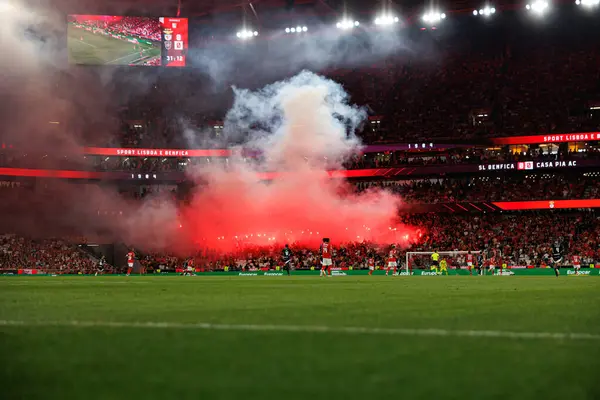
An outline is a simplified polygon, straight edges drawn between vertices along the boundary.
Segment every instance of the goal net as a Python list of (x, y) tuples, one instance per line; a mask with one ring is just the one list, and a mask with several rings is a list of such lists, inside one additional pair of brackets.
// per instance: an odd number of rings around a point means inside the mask
[[(417, 269), (429, 271), (433, 264), (432, 255), (434, 252), (406, 252), (405, 269), (406, 274), (407, 273), (412, 270), (417, 270)], [(467, 269), (467, 257), (470, 251), (438, 251), (439, 257), (439, 261), (446, 260), (448, 269)], [(473, 262), (475, 267), (477, 261), (478, 255), (482, 252), (478, 251), (472, 251), (470, 252), (473, 256)]]

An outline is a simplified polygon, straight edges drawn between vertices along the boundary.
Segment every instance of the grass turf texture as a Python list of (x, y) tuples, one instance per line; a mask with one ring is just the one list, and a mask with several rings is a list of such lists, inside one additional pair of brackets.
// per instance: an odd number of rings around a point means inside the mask
[(276, 399), (339, 399), (403, 398), (446, 399), (463, 398), (492, 399), (591, 399), (600, 397), (600, 385), (597, 375), (600, 364), (600, 340), (517, 339), (474, 337), (430, 337), (413, 335), (187, 329), (179, 327), (152, 328), (116, 327), (34, 326), (27, 322), (51, 321), (140, 322), (346, 326), (374, 328), (434, 328), (452, 330), (491, 330), (525, 332), (572, 332), (600, 334), (600, 278), (506, 277), (336, 277), (322, 280), (316, 277), (24, 277), (0, 278), (0, 320), (24, 321), (24, 326), (0, 326), (1, 378), (3, 398), (161, 399), (165, 398)]
[(152, 58), (161, 56), (161, 47), (142, 44), (135, 44), (136, 48), (134, 50), (134, 44), (126, 41), (117, 39), (99, 34), (94, 34), (83, 29), (68, 25), (68, 43), (69, 62), (73, 64), (100, 65), (126, 65), (140, 63), (140, 47), (142, 48), (144, 56)]

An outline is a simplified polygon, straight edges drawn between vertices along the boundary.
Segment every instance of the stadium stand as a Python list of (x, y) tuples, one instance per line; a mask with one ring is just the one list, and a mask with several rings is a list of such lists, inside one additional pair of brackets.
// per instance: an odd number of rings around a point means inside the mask
[[(560, 238), (568, 250), (565, 258), (569, 260), (572, 255), (580, 255), (584, 265), (597, 262), (600, 256), (600, 218), (596, 213), (582, 212), (556, 214), (524, 212), (507, 215), (490, 214), (472, 215), (430, 214), (404, 216), (401, 222), (419, 227), (426, 233), (412, 238), (412, 244), (406, 251), (432, 251), (436, 249), (443, 249), (459, 251), (497, 249), (501, 252), (503, 260), (510, 266), (547, 266), (554, 238)], [(195, 264), (200, 271), (223, 270), (249, 270), (265, 268), (274, 269), (282, 264), (279, 255), (281, 247), (255, 247), (248, 246), (240, 248), (238, 252), (225, 254), (197, 255)], [(372, 243), (356, 242), (339, 244), (335, 249), (336, 266), (343, 268), (366, 268), (367, 257), (374, 257), (377, 265), (382, 266), (387, 253), (387, 246), (379, 246)], [(292, 244), (294, 251), (293, 265), (299, 269), (307, 269), (319, 267), (318, 250), (300, 246), (296, 247)], [(144, 257), (143, 263), (150, 269), (172, 270), (182, 266), (184, 261), (174, 256), (152, 255)], [(413, 265), (414, 268), (423, 268), (427, 265)], [(457, 259), (456, 262), (464, 263), (464, 259)]]
[(404, 201), (411, 203), (439, 203), (493, 201), (518, 201), (551, 199), (555, 200), (564, 199), (570, 199), (597, 198), (600, 188), (600, 183), (596, 177), (547, 174), (532, 174), (524, 178), (520, 176), (493, 177), (443, 178), (424, 179), (408, 181), (379, 181), (359, 182), (355, 184), (357, 191), (363, 191), (373, 188), (382, 188), (400, 195)]
[[(39, 270), (45, 273), (56, 274), (89, 274), (96, 272), (96, 263), (86, 254), (79, 250), (73, 245), (66, 240), (58, 239), (32, 239), (10, 234), (0, 235), (0, 271), (31, 270)], [(112, 267), (107, 266), (106, 273), (113, 273)]]
[[(599, 131), (599, 115), (589, 113), (589, 108), (600, 101), (599, 87), (589, 82), (598, 82), (598, 71), (594, 66), (600, 62), (600, 50), (594, 41), (579, 39), (588, 35), (574, 29), (562, 37), (549, 33), (528, 37), (528, 27), (515, 28), (515, 32), (496, 39), (492, 44), (474, 35), (461, 37), (460, 45), (449, 45), (436, 54), (435, 61), (417, 54), (402, 53), (372, 65), (349, 69), (332, 69), (321, 72), (343, 84), (352, 96), (352, 101), (367, 106), (370, 114), (381, 118), (381, 124), (367, 126), (361, 134), (366, 143), (416, 142), (446, 139), (455, 140), (473, 140), (489, 137), (566, 132)], [(206, 130), (211, 127), (210, 121), (222, 120), (231, 101), (231, 92), (212, 93), (204, 99), (198, 99), (198, 93), (189, 88), (202, 86), (202, 78), (181, 71), (179, 84), (159, 79), (151, 99), (123, 110), (121, 116), (124, 127), (131, 120), (144, 120), (138, 129), (124, 129), (120, 137), (111, 145), (142, 147), (183, 147), (189, 145), (177, 133), (188, 127)], [(206, 108), (206, 112), (199, 114), (197, 110)]]
[[(537, 267), (548, 265), (551, 247), (555, 240), (560, 240), (566, 249), (565, 260), (567, 265), (573, 255), (581, 256), (583, 266), (600, 261), (600, 217), (594, 212), (577, 211), (557, 213), (539, 212), (522, 212), (507, 214), (440, 214), (436, 213), (405, 215), (401, 217), (402, 223), (419, 228), (419, 233), (410, 239), (411, 244), (405, 251), (431, 251), (438, 249), (457, 251), (482, 251), (497, 249), (508, 266), (528, 266)], [(10, 235), (0, 237), (0, 269), (36, 269), (51, 273), (94, 273), (96, 264), (88, 255), (63, 240), (36, 240)], [(238, 250), (234, 252), (220, 253), (203, 250), (193, 257), (197, 271), (244, 271), (260, 269), (276, 269), (283, 264), (280, 256), (281, 246), (254, 246), (238, 243)], [(366, 269), (367, 258), (373, 257), (377, 265), (382, 267), (389, 247), (367, 242), (336, 243), (333, 255), (338, 268)], [(166, 253), (147, 253), (138, 255), (140, 263), (149, 274), (157, 270), (164, 272), (179, 272), (188, 258)], [(318, 268), (319, 264), (318, 249), (292, 243), (294, 269)], [(457, 257), (450, 262), (464, 266), (464, 258)], [(416, 263), (410, 268), (424, 268), (429, 266)], [(112, 267), (108, 266), (107, 273), (118, 272)]]

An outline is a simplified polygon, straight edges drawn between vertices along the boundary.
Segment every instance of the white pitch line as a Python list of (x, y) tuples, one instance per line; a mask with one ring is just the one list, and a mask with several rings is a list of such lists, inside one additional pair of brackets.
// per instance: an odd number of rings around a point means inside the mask
[(81, 41), (80, 39), (79, 43), (85, 44), (94, 48), (97, 48), (97, 46), (90, 44), (84, 41)]
[[(115, 62), (123, 59), (129, 57), (135, 53), (130, 53), (126, 55), (118, 58), (106, 63), (107, 64), (111, 64)], [(142, 53), (146, 52), (144, 51), (146, 50), (142, 50)], [(137, 54), (136, 52), (135, 54)]]
[(129, 328), (162, 329), (201, 330), (234, 331), (284, 332), (323, 333), (352, 334), (418, 336), (425, 337), (477, 337), (519, 339), (583, 340), (600, 341), (600, 334), (584, 333), (538, 332), (527, 332), (484, 330), (457, 330), (435, 329), (385, 328), (320, 326), (284, 325), (231, 324), (193, 323), (188, 324), (168, 322), (121, 322), (99, 321), (36, 321), (0, 320), (0, 326), (45, 327), (104, 328)]

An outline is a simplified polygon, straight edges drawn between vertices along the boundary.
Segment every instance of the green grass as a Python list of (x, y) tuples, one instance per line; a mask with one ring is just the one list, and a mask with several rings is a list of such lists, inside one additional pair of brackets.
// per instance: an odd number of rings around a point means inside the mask
[(21, 326), (0, 325), (0, 376), (3, 398), (50, 399), (163, 399), (167, 398), (220, 399), (373, 399), (377, 398), (420, 399), (599, 399), (600, 340), (524, 339), (360, 333), (221, 330), (172, 327), (89, 326), (47, 325), (42, 321), (138, 322), (200, 323), (385, 328), (430, 328), (454, 330), (493, 330), (517, 332), (572, 332), (600, 334), (600, 278), (501, 277), (336, 277), (322, 280), (316, 277), (95, 277), (0, 277), (0, 321), (23, 321)]
[(69, 24), (68, 29), (68, 42), (69, 62), (75, 64), (100, 65), (125, 65), (141, 63), (140, 56), (140, 46), (143, 50), (144, 56), (152, 58), (161, 56), (161, 49), (158, 44), (155, 46), (141, 44), (137, 44), (135, 50), (133, 43), (98, 34), (94, 34), (83, 29), (77, 28)]

